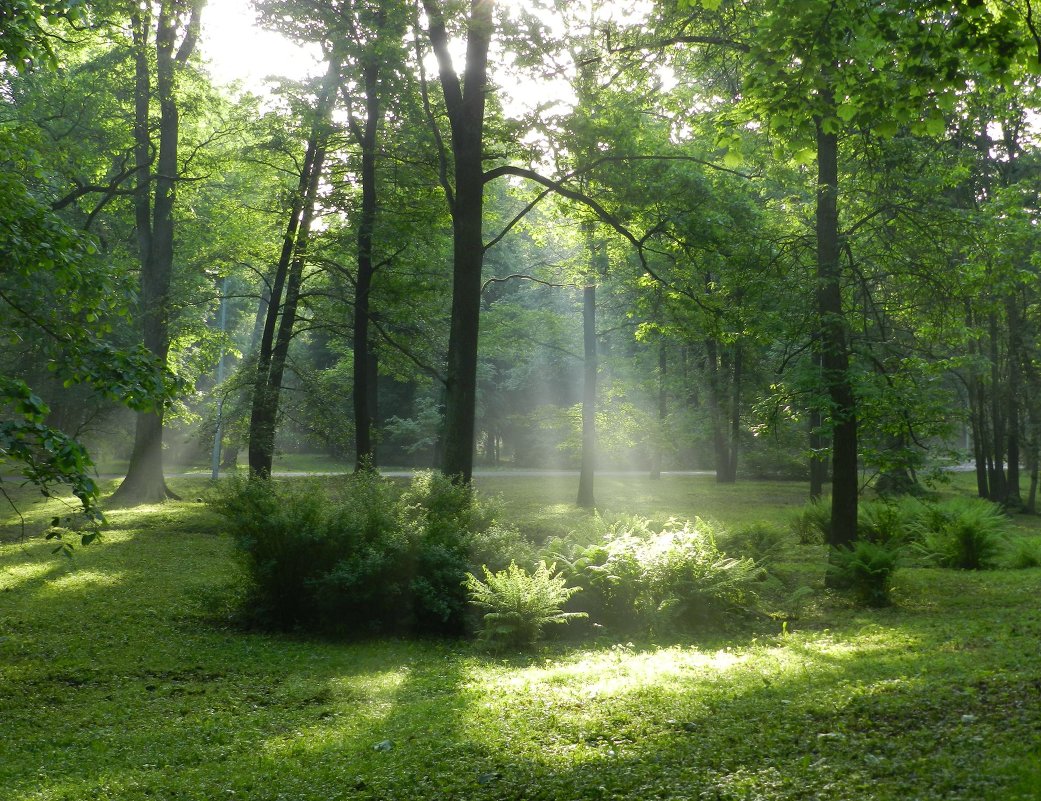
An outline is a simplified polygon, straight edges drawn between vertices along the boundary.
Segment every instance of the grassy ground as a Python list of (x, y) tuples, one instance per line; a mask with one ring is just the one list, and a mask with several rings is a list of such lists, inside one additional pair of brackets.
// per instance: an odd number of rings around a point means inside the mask
[[(966, 574), (924, 569), (898, 571), (892, 608), (868, 612), (821, 593), (783, 633), (776, 623), (724, 639), (555, 642), (535, 655), (492, 657), (463, 642), (339, 642), (241, 632), (228, 622), (243, 585), (231, 544), (204, 505), (190, 501), (112, 513), (110, 531), (70, 560), (50, 555), (51, 544), (7, 526), (0, 549), (0, 800), (248, 799), (262, 801), (353, 799), (921, 799), (1018, 801), (1041, 798), (1041, 569)], [(804, 500), (802, 486), (758, 483), (718, 488), (709, 478), (673, 477), (655, 484), (643, 479), (603, 478), (597, 495), (609, 510), (713, 518), (729, 525), (780, 518)], [(540, 537), (574, 525), (570, 480), (487, 477), (482, 488), (501, 493), (512, 515)], [(813, 583), (823, 556), (820, 548), (791, 544), (788, 558)], [(34, 508), (27, 518), (30, 534), (55, 513), (54, 506)], [(201, 495), (205, 483), (185, 479), (174, 486), (186, 499)]]

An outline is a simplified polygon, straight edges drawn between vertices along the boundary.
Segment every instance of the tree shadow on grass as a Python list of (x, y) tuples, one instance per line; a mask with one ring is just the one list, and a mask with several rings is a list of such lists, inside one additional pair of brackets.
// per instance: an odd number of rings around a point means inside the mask
[(558, 645), (535, 656), (501, 658), (476, 653), (464, 643), (384, 641), (348, 644), (225, 630), (204, 623), (198, 594), (227, 580), (227, 541), (193, 538), (187, 548), (174, 537), (120, 534), (77, 555), (81, 571), (120, 576), (117, 582), (54, 586), (53, 577), (38, 576), (0, 597), (0, 613), (26, 621), (16, 663), (0, 668), (0, 797), (7, 799), (180, 799), (248, 798), (252, 800), (673, 798), (1026, 799), (1007, 777), (1031, 760), (1041, 720), (1041, 666), (1036, 652), (1037, 616), (1020, 621), (1019, 644), (1035, 643), (1034, 652), (999, 651), (980, 636), (1004, 606), (1029, 599), (1029, 576), (1010, 589), (994, 590), (993, 606), (960, 631), (957, 620), (895, 610), (846, 616), (839, 632), (798, 632), (788, 637), (629, 647)]

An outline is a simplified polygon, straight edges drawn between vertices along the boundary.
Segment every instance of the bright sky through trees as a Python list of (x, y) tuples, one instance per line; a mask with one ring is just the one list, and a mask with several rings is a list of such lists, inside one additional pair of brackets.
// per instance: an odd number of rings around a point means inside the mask
[[(321, 55), (317, 47), (303, 47), (275, 32), (264, 29), (256, 24), (256, 14), (250, 0), (208, 0), (203, 16), (203, 55), (214, 78), (220, 83), (240, 82), (245, 90), (266, 95), (266, 78), (276, 76), (300, 79), (320, 73)], [(517, 81), (514, 76), (499, 75), (497, 81), (504, 108), (510, 116), (519, 116), (550, 100), (557, 99), (565, 103), (572, 100), (570, 75), (558, 74), (550, 77)], [(631, 24), (647, 17), (651, 6), (645, 2), (620, 2), (600, 3), (596, 18), (601, 21), (613, 19), (623, 24)], [(554, 32), (562, 32), (566, 25), (561, 19), (547, 21)], [(436, 75), (437, 66), (431, 53), (428, 65), (428, 75)], [(520, 4), (504, 3), (508, 11), (515, 13), (520, 9)], [(464, 56), (461, 48), (455, 59), (461, 65)], [(575, 14), (575, 18), (591, 16), (587, 11)], [(666, 76), (666, 82), (673, 80), (671, 73)]]
[(265, 93), (265, 79), (270, 76), (284, 76), (299, 80), (320, 71), (320, 55), (315, 48), (303, 47), (272, 31), (265, 30), (256, 24), (256, 14), (249, 0), (208, 0), (203, 15), (202, 53), (214, 78), (221, 83), (241, 82), (245, 89), (257, 93)]

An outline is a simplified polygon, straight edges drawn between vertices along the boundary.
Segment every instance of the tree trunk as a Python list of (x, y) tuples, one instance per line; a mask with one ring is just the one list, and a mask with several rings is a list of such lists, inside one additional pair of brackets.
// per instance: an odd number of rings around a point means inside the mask
[[(201, 2), (193, 3), (182, 45), (175, 55), (177, 24), (175, 10), (168, 1), (159, 4), (155, 44), (156, 90), (160, 112), (154, 195), (151, 191), (151, 141), (149, 133), (149, 115), (151, 83), (147, 48), (150, 16), (146, 10), (133, 12), (131, 16), (135, 59), (135, 165), (138, 171), (135, 206), (140, 265), (140, 304), (144, 345), (161, 364), (166, 364), (169, 351), (169, 297), (173, 271), (174, 227), (173, 213), (176, 193), (179, 116), (175, 93), (175, 72), (178, 64), (187, 60), (193, 50), (200, 23)], [(155, 411), (138, 413), (136, 420), (134, 445), (126, 477), (109, 501), (112, 505), (125, 506), (159, 502), (174, 495), (166, 486), (163, 470), (163, 412), (161, 408)]]
[(339, 77), (340, 61), (331, 59), (317, 106), (296, 195), (293, 200), (274, 281), (257, 359), (256, 377), (253, 394), (249, 431), (249, 467), (251, 475), (268, 477), (272, 469), (276, 421), (284, 366), (295, 320), (308, 234), (313, 217), (317, 191), (324, 159), (324, 141)]
[(488, 53), (493, 27), (493, 0), (471, 0), (464, 73), (462, 83), (453, 67), (442, 8), (435, 0), (423, 0), (429, 20), (429, 37), (439, 65), (439, 73), (451, 128), (455, 183), (450, 200), (453, 224), (453, 291), (446, 381), (442, 473), (462, 482), (470, 482), (473, 470), (480, 301), (484, 246), (482, 232), (484, 174), (482, 165), (484, 119)]
[(730, 483), (728, 476), (730, 458), (724, 414), (724, 404), (721, 377), (721, 363), (719, 343), (710, 336), (705, 343), (706, 360), (705, 365), (709, 391), (709, 413), (713, 445), (715, 475), (717, 483)]
[(375, 467), (376, 455), (372, 433), (375, 410), (373, 401), (376, 391), (373, 366), (376, 362), (372, 353), (369, 333), (370, 311), (370, 296), (374, 271), (373, 258), (373, 237), (377, 211), (376, 174), (376, 143), (381, 114), (379, 91), (379, 60), (374, 58), (366, 67), (364, 73), (366, 115), (363, 128), (352, 123), (352, 130), (361, 149), (361, 176), (362, 198), (357, 239), (357, 281), (355, 290), (353, 340), (354, 357), (353, 374), (354, 383), (353, 402), (355, 429), (355, 470)]
[(818, 173), (816, 219), (817, 253), (817, 301), (820, 329), (822, 378), (830, 400), (832, 432), (832, 497), (830, 547), (844, 546), (856, 539), (858, 496), (856, 403), (849, 375), (849, 350), (846, 319), (843, 312), (838, 221), (838, 143), (836, 134), (825, 132), (820, 119), (816, 121)]
[(577, 506), (590, 509), (595, 507), (594, 480), (596, 461), (596, 403), (598, 366), (597, 353), (596, 320), (596, 285), (590, 280), (583, 288), (583, 327), (584, 361), (582, 404), (582, 449)]
[(1007, 497), (1008, 488), (1005, 472), (1005, 440), (1006, 428), (1001, 399), (1001, 372), (997, 317), (992, 311), (989, 316), (990, 356), (991, 379), (990, 386), (990, 410), (991, 416), (988, 467), (991, 500), (1004, 502)]
[(665, 446), (665, 428), (667, 416), (667, 391), (666, 387), (667, 369), (667, 342), (663, 335), (659, 341), (658, 356), (658, 439), (655, 449), (652, 468), (650, 476), (651, 480), (660, 480), (663, 460), (663, 454)]
[(1025, 323), (1020, 316), (1015, 297), (1010, 294), (1006, 300), (1007, 354), (1008, 378), (1006, 395), (1007, 445), (1007, 459), (1008, 465), (1006, 491), (1004, 501), (1008, 507), (1017, 508), (1023, 506), (1021, 490), (1020, 469), (1020, 418), (1022, 365), (1021, 356), (1023, 349), (1021, 338), (1021, 333)]
[(734, 349), (730, 403), (730, 432), (729, 455), (727, 469), (727, 477), (728, 483), (736, 483), (740, 440), (740, 424), (741, 390), (743, 375), (743, 356), (740, 343), (735, 343)]

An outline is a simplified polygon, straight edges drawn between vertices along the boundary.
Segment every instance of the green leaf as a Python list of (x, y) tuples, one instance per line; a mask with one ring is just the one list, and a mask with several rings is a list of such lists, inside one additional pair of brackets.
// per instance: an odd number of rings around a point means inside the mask
[(804, 165), (808, 165), (814, 162), (816, 158), (816, 149), (813, 147), (805, 147), (795, 152), (794, 156), (794, 160), (797, 164)]

